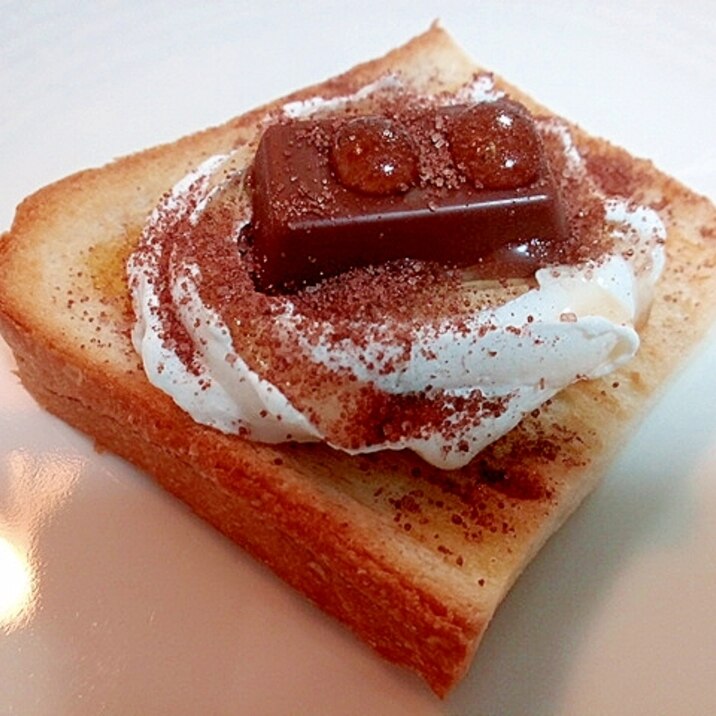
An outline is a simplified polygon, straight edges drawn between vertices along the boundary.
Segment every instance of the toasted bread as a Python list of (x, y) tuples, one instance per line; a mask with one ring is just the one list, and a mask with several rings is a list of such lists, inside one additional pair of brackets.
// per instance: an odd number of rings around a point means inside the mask
[[(400, 72), (425, 89), (446, 89), (465, 83), (478, 70), (441, 29), (435, 27), (387, 55), (217, 127), (67, 178), (36, 193), (20, 205), (12, 228), (0, 244), (0, 330), (16, 356), (20, 378), (39, 403), (142, 469), (328, 613), (338, 618), (385, 658), (418, 672), (441, 697), (462, 677), (497, 606), (527, 563), (593, 488), (638, 418), (716, 318), (716, 208), (652, 166), (574, 128), (580, 150), (599, 159), (604, 189), (658, 208), (667, 226), (667, 264), (637, 358), (615, 375), (571, 386), (461, 470), (443, 472), (409, 454), (386, 452), (356, 458), (321, 445), (267, 445), (251, 442), (197, 424), (165, 395), (149, 384), (129, 338), (132, 319), (123, 265), (153, 207), (172, 185), (206, 158), (252, 140), (265, 113), (291, 100), (349, 93), (389, 72)], [(547, 111), (497, 77), (497, 85), (535, 110)]]

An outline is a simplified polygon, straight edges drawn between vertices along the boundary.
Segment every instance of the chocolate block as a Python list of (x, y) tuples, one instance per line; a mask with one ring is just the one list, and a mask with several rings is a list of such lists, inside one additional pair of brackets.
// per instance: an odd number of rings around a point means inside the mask
[[(325, 119), (276, 124), (266, 128), (252, 167), (253, 215), (251, 231), (257, 268), (256, 282), (265, 290), (294, 289), (353, 268), (406, 257), (462, 266), (484, 267), (485, 276), (528, 276), (550, 260), (551, 248), (566, 238), (565, 220), (557, 188), (539, 143), (532, 174), (522, 172), (519, 187), (488, 188), (450, 154), (450, 120), (460, 116), (462, 106), (431, 110), (404, 128), (386, 124), (377, 137), (389, 143), (382, 148), (368, 142), (352, 148), (356, 158), (376, 163), (367, 174), (355, 171), (355, 181), (348, 180), (339, 138), (356, 141), (352, 128), (357, 119)], [(463, 156), (472, 146), (464, 123), (455, 122), (463, 135), (451, 137)], [(496, 143), (490, 139), (486, 148), (494, 153)], [(410, 151), (415, 151), (415, 166), (410, 164)], [(436, 123), (443, 133), (431, 132)], [(434, 156), (425, 157), (435, 144)]]

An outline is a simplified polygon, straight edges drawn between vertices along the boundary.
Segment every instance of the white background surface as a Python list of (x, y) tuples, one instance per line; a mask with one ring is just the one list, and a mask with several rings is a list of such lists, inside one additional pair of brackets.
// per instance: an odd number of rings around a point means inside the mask
[[(467, 679), (446, 702), (439, 702), (418, 680), (384, 663), (119, 459), (95, 453), (87, 440), (37, 408), (16, 381), (9, 349), (0, 341), (0, 714), (68, 716), (90, 714), (287, 714), (476, 715), (716, 714), (716, 339), (714, 335), (677, 379), (616, 463), (605, 483), (532, 564), (499, 611)], [(716, 2), (694, 2), (376, 2), (109, 2), (0, 2), (0, 229), (9, 227), (16, 204), (29, 192), (65, 174), (218, 122), (250, 107), (379, 54), (419, 32), (437, 16), (472, 55), (559, 112), (645, 157), (703, 193), (716, 199)]]

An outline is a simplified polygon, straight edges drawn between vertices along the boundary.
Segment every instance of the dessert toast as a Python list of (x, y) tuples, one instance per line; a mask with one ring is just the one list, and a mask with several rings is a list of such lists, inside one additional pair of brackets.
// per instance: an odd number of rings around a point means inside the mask
[[(573, 128), (578, 144), (607, 191), (658, 208), (667, 226), (667, 264), (637, 358), (616, 374), (571, 386), (461, 470), (441, 471), (402, 451), (352, 457), (322, 445), (263, 445), (200, 426), (148, 382), (129, 337), (133, 321), (124, 266), (146, 219), (166, 191), (206, 158), (253, 141), (265, 114), (288, 101), (348, 94), (388, 73), (400, 73), (428, 89), (452, 88), (471, 79), (477, 69), (437, 26), (382, 58), (212, 129), (73, 176), (38, 192), (20, 205), (13, 227), (0, 243), (0, 330), (15, 354), (21, 379), (40, 404), (141, 468), (327, 612), (341, 620), (383, 656), (420, 674), (439, 695), (445, 695), (465, 672), (492, 614), (523, 568), (598, 481), (639, 416), (716, 318), (716, 209), (647, 163)], [(496, 84), (534, 110), (545, 111), (519, 91), (496, 78)]]

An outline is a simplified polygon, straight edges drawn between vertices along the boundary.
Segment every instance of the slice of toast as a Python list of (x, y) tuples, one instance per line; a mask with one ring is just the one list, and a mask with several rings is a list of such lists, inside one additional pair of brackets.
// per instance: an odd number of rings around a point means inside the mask
[[(716, 319), (716, 208), (649, 165), (574, 128), (576, 139), (606, 191), (657, 207), (668, 227), (667, 264), (637, 358), (616, 375), (570, 387), (460, 471), (442, 472), (409, 454), (387, 452), (354, 458), (320, 445), (266, 445), (248, 442), (196, 424), (167, 397), (148, 383), (128, 337), (132, 319), (123, 265), (149, 213), (169, 188), (204, 159), (254, 139), (265, 113), (291, 99), (348, 94), (390, 72), (399, 72), (427, 90), (455, 88), (478, 70), (441, 29), (436, 27), (382, 58), (212, 129), (70, 177), (38, 192), (20, 205), (13, 227), (0, 243), (0, 330), (15, 353), (22, 382), (41, 404), (146, 471), (196, 511), (393, 662), (416, 670), (439, 695), (444, 695), (465, 672), (495, 609), (522, 569), (598, 481), (639, 415)], [(545, 110), (498, 78), (495, 84), (532, 108)]]

